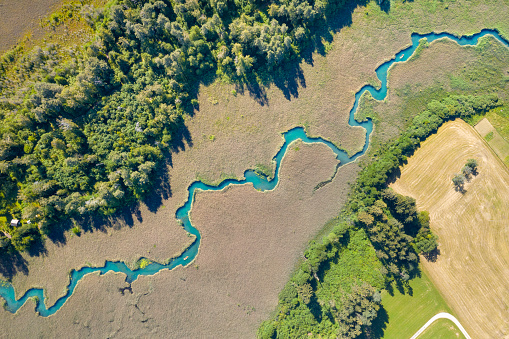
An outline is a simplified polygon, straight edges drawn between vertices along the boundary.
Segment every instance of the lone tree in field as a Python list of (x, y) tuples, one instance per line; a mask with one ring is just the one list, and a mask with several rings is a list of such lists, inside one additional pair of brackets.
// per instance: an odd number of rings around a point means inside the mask
[(469, 168), (470, 168), (472, 173), (475, 175), (477, 171), (477, 168), (478, 164), (476, 159), (468, 159), (466, 163), (464, 168), (468, 167)]
[(466, 179), (464, 175), (462, 174), (455, 174), (455, 175), (452, 180), (453, 183), (456, 189), (460, 191), (463, 191), (463, 186), (465, 182)]
[(465, 165), (462, 169), (462, 171), (461, 171), (464, 177), (468, 179), (472, 174), (473, 172), (472, 168), (469, 166)]

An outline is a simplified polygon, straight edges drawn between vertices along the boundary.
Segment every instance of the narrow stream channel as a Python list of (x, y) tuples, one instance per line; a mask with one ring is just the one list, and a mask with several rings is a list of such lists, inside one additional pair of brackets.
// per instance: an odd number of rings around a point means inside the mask
[(296, 127), (283, 134), (284, 144), (273, 159), (276, 165), (274, 177), (270, 180), (259, 176), (252, 170), (245, 171), (243, 180), (228, 179), (215, 186), (207, 185), (199, 181), (193, 182), (188, 189), (188, 199), (185, 204), (176, 211), (176, 218), (181, 221), (185, 230), (196, 236), (195, 241), (178, 257), (173, 259), (167, 264), (152, 263), (143, 268), (131, 270), (122, 262), (106, 261), (105, 267), (84, 267), (78, 270), (71, 270), (70, 279), (66, 294), (57, 300), (54, 305), (46, 308), (43, 289), (35, 288), (29, 289), (20, 299), (16, 300), (13, 286), (6, 282), (0, 282), (0, 296), (6, 300), (5, 309), (14, 313), (30, 298), (34, 297), (37, 301), (36, 311), (42, 316), (46, 317), (55, 314), (73, 293), (78, 282), (86, 275), (90, 273), (98, 272), (102, 275), (108, 272), (123, 272), (126, 276), (126, 281), (130, 283), (137, 279), (139, 275), (152, 275), (164, 269), (171, 270), (180, 265), (185, 266), (192, 262), (198, 253), (201, 237), (200, 232), (190, 223), (189, 216), (196, 190), (209, 191), (221, 190), (230, 185), (241, 185), (247, 183), (252, 183), (255, 189), (263, 191), (275, 189), (279, 180), (279, 171), (281, 162), (290, 144), (294, 141), (300, 139), (306, 143), (323, 143), (333, 150), (342, 166), (355, 160), (366, 152), (369, 146), (369, 140), (373, 127), (372, 121), (357, 122), (354, 117), (357, 110), (360, 98), (367, 91), (377, 100), (385, 100), (387, 93), (387, 77), (389, 68), (394, 64), (407, 61), (417, 48), (420, 39), (425, 38), (430, 42), (443, 38), (447, 38), (456, 42), (460, 45), (474, 45), (478, 44), (478, 39), (486, 35), (491, 35), (509, 48), (509, 42), (500, 36), (496, 30), (484, 29), (475, 35), (457, 37), (448, 33), (411, 34), (412, 45), (398, 52), (395, 57), (379, 66), (376, 70), (377, 77), (382, 82), (379, 90), (370, 85), (363, 86), (355, 95), (355, 102), (351, 110), (348, 122), (350, 126), (359, 126), (366, 129), (365, 144), (362, 150), (350, 157), (330, 142), (321, 138), (309, 138), (302, 127)]

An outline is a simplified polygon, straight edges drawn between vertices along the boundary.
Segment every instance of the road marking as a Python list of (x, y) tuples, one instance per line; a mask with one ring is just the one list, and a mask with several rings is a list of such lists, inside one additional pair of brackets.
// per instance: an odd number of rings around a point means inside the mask
[(460, 330), (465, 337), (467, 339), (471, 339), (471, 338), (463, 327), (460, 323), (455, 317), (448, 313), (443, 312), (437, 314), (431, 318), (428, 322), (417, 331), (410, 339), (416, 339), (423, 332), (435, 321), (439, 319), (448, 319), (452, 321)]

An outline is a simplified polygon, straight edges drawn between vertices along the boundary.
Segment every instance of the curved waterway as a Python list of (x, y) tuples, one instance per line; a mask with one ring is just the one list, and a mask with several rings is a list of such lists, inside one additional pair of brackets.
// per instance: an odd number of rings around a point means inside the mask
[(461, 45), (476, 45), (479, 38), (490, 34), (509, 48), (509, 42), (501, 37), (498, 32), (494, 30), (485, 29), (475, 35), (457, 37), (448, 33), (411, 34), (412, 45), (396, 53), (395, 57), (379, 66), (376, 70), (377, 77), (382, 82), (379, 90), (370, 85), (363, 86), (355, 95), (355, 102), (350, 112), (349, 125), (362, 127), (366, 129), (365, 144), (363, 150), (350, 157), (343, 151), (330, 142), (321, 138), (309, 138), (302, 127), (296, 127), (283, 134), (284, 144), (273, 159), (276, 165), (275, 173), (273, 179), (269, 180), (256, 174), (253, 170), (247, 170), (244, 174), (245, 179), (241, 180), (228, 179), (216, 186), (210, 186), (198, 181), (191, 184), (188, 189), (188, 199), (185, 204), (176, 211), (176, 218), (181, 221), (185, 230), (196, 236), (195, 241), (178, 257), (166, 264), (152, 263), (143, 268), (132, 270), (122, 262), (115, 262), (107, 261), (103, 267), (84, 267), (78, 270), (72, 270), (70, 274), (70, 281), (65, 295), (57, 300), (49, 309), (45, 306), (43, 289), (32, 288), (16, 301), (14, 287), (8, 283), (0, 284), (0, 294), (6, 301), (5, 309), (14, 313), (30, 298), (34, 297), (37, 301), (36, 311), (42, 316), (49, 316), (58, 311), (73, 293), (78, 282), (86, 275), (90, 273), (98, 272), (102, 275), (108, 272), (123, 272), (126, 276), (126, 281), (130, 283), (137, 279), (140, 275), (152, 275), (164, 269), (170, 270), (180, 265), (185, 266), (192, 262), (198, 253), (201, 240), (200, 232), (190, 223), (189, 214), (197, 190), (208, 191), (217, 191), (232, 185), (253, 184), (254, 188), (262, 191), (275, 189), (279, 180), (279, 171), (281, 162), (290, 144), (294, 141), (300, 139), (306, 143), (323, 143), (332, 149), (337, 156), (341, 166), (353, 161), (364, 154), (368, 148), (370, 135), (373, 129), (372, 121), (357, 122), (354, 117), (357, 110), (360, 98), (367, 90), (376, 100), (384, 100), (387, 94), (387, 77), (389, 68), (394, 64), (406, 61), (414, 52), (419, 44), (420, 39), (425, 38), (430, 42), (443, 38), (451, 39)]

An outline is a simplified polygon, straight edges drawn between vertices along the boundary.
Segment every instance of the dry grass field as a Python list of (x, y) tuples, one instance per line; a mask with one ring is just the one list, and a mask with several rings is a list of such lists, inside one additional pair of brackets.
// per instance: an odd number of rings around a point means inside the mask
[(40, 23), (43, 18), (54, 10), (64, 0), (0, 0), (0, 53), (15, 45), (18, 40), (25, 34), (31, 32), (36, 38), (45, 33)]
[(253, 338), (260, 322), (266, 319), (277, 304), (277, 298), (308, 242), (329, 219), (335, 216), (343, 203), (348, 189), (347, 181), (353, 181), (359, 168), (354, 163), (344, 166), (332, 182), (315, 191), (316, 184), (329, 178), (334, 171), (337, 161), (332, 151), (323, 145), (308, 145), (297, 142), (292, 144), (282, 163), (279, 185), (271, 192), (258, 192), (250, 185), (237, 186), (217, 192), (202, 192), (198, 194), (190, 216), (203, 235), (200, 253), (191, 266), (170, 271), (163, 271), (153, 276), (139, 278), (132, 285), (133, 295), (126, 291), (123, 296), (117, 289), (125, 285), (120, 275), (109, 274), (104, 277), (88, 276), (78, 284), (75, 293), (58, 313), (48, 318), (38, 317), (33, 311), (33, 304), (29, 302), (15, 315), (5, 312), (0, 313), (0, 322), (9, 326), (1, 331), (0, 337), (59, 337), (76, 338), (85, 336), (119, 338), (142, 337), (179, 338)]
[[(28, 50), (37, 45), (41, 45), (47, 43), (57, 43), (63, 46), (83, 45), (94, 38), (90, 27), (82, 20), (65, 20), (57, 27), (53, 29), (48, 26), (46, 22), (52, 13), (60, 10), (64, 4), (74, 1), (72, 0), (35, 0), (31, 1), (23, 0), (0, 0), (0, 54), (19, 44), (23, 46)], [(97, 7), (103, 6), (109, 0), (89, 0), (87, 3)]]
[[(447, 123), (439, 129), (438, 133), (425, 141), (402, 169), (401, 176), (392, 186), (397, 192), (416, 198), (419, 209), (429, 211), (431, 219), (431, 228), (439, 237), (439, 246), (440, 254), (435, 263), (421, 259), (424, 268), (435, 285), (458, 316), (459, 320), (473, 338), (507, 338), (509, 334), (509, 246), (509, 212), (507, 208), (509, 201), (509, 171), (472, 127), (461, 120)], [(464, 194), (454, 189), (451, 180), (453, 175), (459, 172), (469, 157), (478, 160), (478, 174), (472, 177), (466, 185)]]
[(493, 126), (488, 119), (485, 118), (476, 124), (475, 128), (480, 135), (487, 141), (490, 146), (495, 152), (500, 159), (509, 166), (509, 162), (506, 161), (509, 160), (509, 142), (505, 140)]

